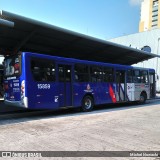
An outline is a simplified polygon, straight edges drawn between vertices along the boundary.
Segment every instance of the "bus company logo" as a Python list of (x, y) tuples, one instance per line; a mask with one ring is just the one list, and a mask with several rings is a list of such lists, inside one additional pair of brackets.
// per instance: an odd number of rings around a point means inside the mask
[(92, 92), (93, 90), (93, 88), (92, 90), (89, 84), (87, 84), (86, 90), (83, 91), (88, 92)]

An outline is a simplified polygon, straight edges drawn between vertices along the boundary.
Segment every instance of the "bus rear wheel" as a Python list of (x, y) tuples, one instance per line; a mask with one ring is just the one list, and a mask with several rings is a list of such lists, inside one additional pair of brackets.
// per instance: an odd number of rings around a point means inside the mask
[(82, 101), (82, 108), (81, 106), (82, 110), (82, 111), (87, 112), (91, 111), (93, 109), (94, 101), (93, 103), (93, 98), (90, 96), (88, 95), (84, 97)]

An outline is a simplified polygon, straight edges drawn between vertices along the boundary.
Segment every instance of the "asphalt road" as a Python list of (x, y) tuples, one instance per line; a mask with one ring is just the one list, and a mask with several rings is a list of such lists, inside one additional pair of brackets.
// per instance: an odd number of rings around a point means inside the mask
[[(140, 151), (160, 151), (160, 100), (156, 100), (154, 101), (150, 101), (144, 105), (129, 105), (131, 104), (116, 106), (113, 105), (108, 107), (106, 106), (100, 107), (100, 109), (96, 108), (93, 112), (85, 113), (69, 110), (46, 115), (37, 116), (6, 120), (0, 122), (0, 150), (11, 151), (80, 151)], [(70, 158), (60, 157), (58, 158), (44, 158), (47, 159), (115, 159), (138, 159), (136, 158), (120, 158), (112, 157), (94, 158), (84, 157), (76, 158), (74, 157)], [(158, 158), (147, 158), (139, 158), (142, 159), (159, 159)]]

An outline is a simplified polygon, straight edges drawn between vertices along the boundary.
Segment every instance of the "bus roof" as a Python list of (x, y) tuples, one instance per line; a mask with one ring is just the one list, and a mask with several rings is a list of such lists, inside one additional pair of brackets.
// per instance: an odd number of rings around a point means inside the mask
[(73, 58), (84, 60), (104, 62), (112, 63), (117, 64), (130, 65), (146, 60), (156, 57), (160, 57), (159, 55), (149, 53), (136, 49), (124, 46), (114, 43), (92, 37), (71, 31), (49, 24), (39, 21), (28, 18), (18, 15), (5, 11), (0, 11), (0, 55), (7, 55), (15, 53), (19, 51), (36, 52), (41, 53), (45, 53), (51, 55), (64, 57)]
[(80, 64), (93, 65), (93, 66), (95, 65), (103, 67), (104, 66), (118, 68), (126, 70), (129, 69), (141, 69), (139, 70), (143, 69), (144, 70), (155, 71), (154, 69), (150, 68), (139, 67), (128, 65), (117, 64), (107, 63), (94, 61), (82, 60), (77, 59), (73, 58), (69, 58), (54, 56), (43, 54), (36, 53), (30, 52), (23, 52), (20, 54), (23, 54), (27, 56), (31, 56), (32, 58), (36, 58), (37, 60), (40, 59), (45, 59), (58, 61), (64, 63), (62, 62), (67, 62), (69, 64)]

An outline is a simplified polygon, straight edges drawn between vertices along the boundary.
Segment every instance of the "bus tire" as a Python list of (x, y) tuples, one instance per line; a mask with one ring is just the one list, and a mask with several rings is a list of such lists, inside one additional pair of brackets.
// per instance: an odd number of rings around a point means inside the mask
[(88, 112), (92, 110), (93, 108), (94, 102), (92, 97), (88, 95), (84, 97), (82, 101), (82, 107), (81, 108), (83, 112)]
[(140, 104), (144, 104), (146, 102), (147, 96), (145, 92), (142, 92), (140, 96)]

